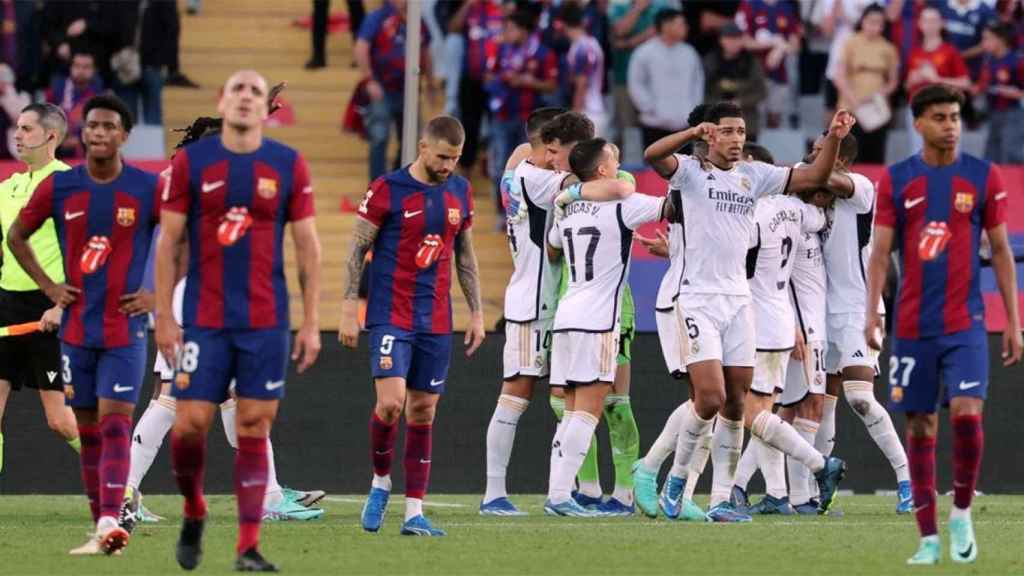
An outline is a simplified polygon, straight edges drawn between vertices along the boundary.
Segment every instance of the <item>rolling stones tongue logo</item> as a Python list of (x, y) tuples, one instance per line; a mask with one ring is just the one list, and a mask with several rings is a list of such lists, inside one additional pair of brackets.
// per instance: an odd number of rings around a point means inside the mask
[(109, 239), (105, 236), (92, 236), (88, 241), (84, 250), (80, 258), (80, 265), (81, 271), (85, 274), (91, 274), (104, 265), (111, 251), (111, 244)]
[(221, 222), (218, 228), (218, 241), (223, 246), (231, 246), (244, 236), (247, 231), (252, 224), (252, 218), (245, 207), (232, 207), (222, 218)]
[(425, 269), (431, 266), (439, 257), (443, 248), (443, 242), (440, 235), (436, 234), (428, 234), (422, 241), (416, 253), (416, 263), (419, 268)]
[(932, 221), (927, 224), (921, 232), (918, 249), (919, 249), (919, 256), (922, 261), (930, 261), (935, 259), (943, 252), (951, 238), (951, 234), (945, 222), (940, 222)]

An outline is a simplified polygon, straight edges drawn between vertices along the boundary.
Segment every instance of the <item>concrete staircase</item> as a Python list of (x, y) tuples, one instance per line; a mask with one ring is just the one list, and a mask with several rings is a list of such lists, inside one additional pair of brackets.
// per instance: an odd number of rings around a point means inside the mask
[[(359, 137), (340, 132), (340, 117), (359, 78), (357, 71), (351, 67), (351, 41), (348, 33), (328, 35), (328, 68), (310, 72), (302, 68), (310, 53), (310, 31), (290, 25), (293, 20), (309, 15), (311, 3), (292, 0), (206, 0), (198, 16), (182, 14), (181, 69), (202, 86), (200, 90), (169, 88), (164, 90), (165, 140), (169, 152), (181, 136), (171, 130), (186, 126), (199, 115), (216, 116), (217, 91), (232, 72), (244, 68), (254, 68), (263, 74), (271, 85), (285, 80), (288, 85), (283, 97), (294, 106), (295, 125), (269, 128), (267, 134), (301, 150), (309, 163), (314, 182), (318, 213), (317, 219), (323, 250), (320, 328), (337, 330), (344, 274), (343, 267), (349, 248), (349, 234), (355, 215), (340, 211), (343, 200), (357, 205), (367, 187), (367, 146)], [(501, 315), (504, 289), (512, 270), (504, 235), (495, 231), (495, 219), (489, 184), (478, 176), (474, 182), (476, 209), (475, 242), (480, 261), (485, 307), (485, 320), (489, 329)], [(301, 321), (302, 308), (290, 239), (286, 246), (293, 326)], [(453, 278), (456, 328), (461, 330), (467, 317), (465, 302)], [(331, 8), (343, 11), (344, 3), (334, 2)], [(368, 10), (377, 6), (380, 2), (368, 2)], [(426, 107), (424, 117), (437, 111)]]

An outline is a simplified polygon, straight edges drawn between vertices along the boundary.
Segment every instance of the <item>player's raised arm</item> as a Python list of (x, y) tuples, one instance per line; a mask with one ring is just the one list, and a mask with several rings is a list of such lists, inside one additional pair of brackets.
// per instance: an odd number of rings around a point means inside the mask
[(792, 168), (787, 190), (789, 192), (800, 192), (821, 187), (829, 183), (839, 151), (841, 141), (848, 135), (855, 121), (853, 115), (844, 110), (839, 110), (834, 116), (827, 135), (823, 139), (822, 147), (812, 163)]
[(471, 228), (465, 228), (455, 237), (455, 254), (456, 272), (460, 285), (470, 311), (470, 324), (466, 331), (464, 343), (467, 347), (466, 352), (467, 357), (472, 355), (482, 343), (485, 337), (478, 263), (472, 241)]
[(676, 152), (686, 144), (692, 141), (709, 137), (715, 132), (716, 124), (705, 122), (693, 127), (666, 136), (656, 141), (646, 148), (644, 155), (644, 161), (654, 169), (663, 178), (669, 178), (678, 170), (678, 160), (675, 156)]
[(321, 347), (319, 325), (320, 272), (321, 248), (314, 217), (308, 217), (291, 223), (291, 231), (295, 247), (295, 252), (298, 269), (298, 280), (302, 291), (304, 312), (302, 325), (296, 335), (292, 357), (292, 361), (298, 361), (297, 372), (302, 373), (316, 361)]
[(339, 340), (344, 346), (353, 348), (357, 346), (360, 327), (358, 321), (358, 309), (359, 287), (364, 270), (366, 254), (372, 249), (378, 235), (379, 227), (361, 216), (357, 216), (349, 255), (346, 265), (347, 277), (341, 310), (341, 317), (339, 329)]

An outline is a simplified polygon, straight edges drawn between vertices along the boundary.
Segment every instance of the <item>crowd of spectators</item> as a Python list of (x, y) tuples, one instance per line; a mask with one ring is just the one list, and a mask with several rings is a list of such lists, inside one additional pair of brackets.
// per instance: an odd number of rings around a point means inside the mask
[[(436, 75), (446, 83), (446, 111), (461, 118), (467, 131), (462, 170), (482, 165), (495, 184), (514, 145), (523, 140), (522, 123), (531, 109), (541, 105), (558, 105), (584, 112), (594, 119), (599, 133), (623, 145), (627, 131), (638, 128), (643, 145), (685, 126), (689, 111), (701, 101), (736, 100), (745, 108), (749, 139), (755, 140), (767, 129), (799, 130), (809, 116), (798, 107), (803, 97), (817, 97), (828, 118), (839, 105), (855, 113), (862, 162), (884, 163), (889, 130), (895, 126), (907, 133), (912, 151), (918, 144), (906, 102), (921, 87), (940, 82), (961, 89), (969, 96), (963, 119), (968, 129), (987, 128), (986, 157), (1001, 163), (1024, 163), (1024, 62), (1017, 44), (1024, 39), (1024, 6), (1017, 0), (520, 0), (426, 0), (423, 5), (428, 26), (442, 35), (433, 52), (443, 58)], [(405, 0), (387, 0), (384, 9), (404, 13)], [(404, 36), (404, 28), (396, 27), (380, 45), (389, 47), (393, 38)], [(373, 50), (369, 58), (391, 58), (392, 52)], [(373, 178), (383, 171), (383, 162), (374, 162)]]
[(180, 17), (177, 2), (164, 0), (38, 0), (0, 0), (0, 108), (0, 126), (8, 137), (0, 148), (0, 159), (13, 157), (10, 137), (20, 109), (31, 101), (45, 100), (61, 107), (69, 118), (69, 134), (57, 153), (63, 158), (81, 157), (83, 153), (80, 140), (83, 105), (91, 96), (108, 91), (116, 93), (135, 114), (139, 124), (162, 125), (161, 93), (164, 86), (197, 87), (179, 68)]

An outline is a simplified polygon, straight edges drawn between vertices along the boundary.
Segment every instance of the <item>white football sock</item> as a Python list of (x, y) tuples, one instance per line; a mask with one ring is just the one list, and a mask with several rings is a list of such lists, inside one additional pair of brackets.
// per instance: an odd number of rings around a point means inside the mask
[(671, 474), (676, 477), (685, 478), (687, 474), (697, 445), (711, 427), (714, 419), (704, 420), (696, 412), (691, 402), (688, 409), (683, 412), (681, 419)]
[(710, 505), (712, 507), (729, 500), (736, 470), (743, 442), (744, 430), (742, 421), (728, 420), (719, 413), (711, 443), (711, 458), (713, 466), (713, 472)]
[(704, 471), (710, 455), (710, 446), (713, 433), (713, 429), (709, 429), (698, 443), (693, 454), (688, 471), (686, 486), (684, 490), (684, 498), (692, 500), (695, 491), (700, 478)]
[(423, 500), (421, 499), (407, 497), (405, 501), (405, 522), (417, 516), (422, 515), (422, 510)]
[(833, 451), (835, 443), (835, 414), (837, 402), (837, 397), (825, 393), (823, 404), (822, 417), (814, 443), (815, 448), (826, 457), (830, 456)]
[[(808, 469), (794, 458), (788, 458), (787, 463), (789, 482), (789, 494), (791, 504), (795, 506), (808, 502), (812, 496), (810, 490), (811, 475)], [(818, 423), (808, 419), (797, 417), (793, 423), (793, 427), (802, 438), (809, 443), (813, 443), (819, 429)]]
[(133, 489), (138, 489), (158, 453), (164, 439), (174, 423), (176, 414), (172, 397), (169, 402), (161, 402), (157, 400), (152, 400), (134, 428), (130, 454), (130, 468), (127, 482), (127, 486)]
[(483, 502), (487, 503), (501, 497), (507, 497), (506, 474), (514, 442), (518, 421), (529, 405), (529, 400), (506, 394), (501, 394), (487, 430), (486, 441), (486, 472), (487, 482)]
[(963, 519), (969, 521), (971, 520), (971, 508), (961, 509), (953, 505), (950, 510), (950, 520)]
[(743, 451), (737, 465), (734, 477), (733, 485), (738, 487), (746, 491), (750, 480), (757, 470), (759, 465), (756, 447), (760, 442), (756, 437), (752, 436), (746, 447)]
[(568, 417), (561, 444), (561, 457), (557, 464), (552, 484), (549, 488), (549, 500), (556, 504), (564, 502), (570, 499), (574, 480), (590, 447), (591, 440), (599, 421), (592, 415), (583, 411), (577, 411)]
[(380, 476), (373, 474), (371, 485), (372, 488), (378, 488), (390, 492), (392, 487), (392, 483), (391, 481), (390, 474), (382, 476)]
[(823, 469), (825, 465), (825, 458), (799, 435), (793, 427), (771, 412), (763, 411), (754, 418), (751, 428), (751, 434), (760, 438), (766, 444), (776, 448), (788, 456), (797, 459), (815, 473)]
[(873, 390), (873, 383), (864, 381), (846, 381), (843, 385), (845, 395), (848, 403), (865, 425), (870, 435), (889, 461), (896, 475), (898, 482), (909, 481), (910, 477), (907, 456), (899, 436), (896, 432), (890, 415), (875, 397)]
[(785, 456), (777, 449), (759, 441), (755, 447), (758, 464), (764, 478), (767, 494), (773, 497), (781, 499), (787, 496), (787, 488), (785, 474)]
[(634, 500), (633, 490), (630, 488), (616, 486), (611, 497), (628, 506), (633, 504)]
[(691, 409), (692, 401), (689, 400), (676, 408), (669, 416), (660, 434), (642, 459), (643, 465), (648, 470), (659, 471), (666, 458), (675, 451), (680, 427), (683, 414)]
[(273, 445), (271, 440), (268, 436), (267, 441), (267, 461), (268, 465), (267, 486), (264, 499), (264, 507), (267, 508), (277, 506), (283, 498), (282, 488), (278, 482), (276, 471), (276, 464), (274, 456)]
[(555, 481), (555, 475), (562, 457), (562, 442), (564, 435), (565, 428), (573, 413), (566, 410), (563, 414), (562, 419), (558, 422), (552, 442), (549, 467), (549, 492), (551, 491)]
[(221, 404), (220, 409), (221, 417), (224, 429), (225, 435), (229, 444), (233, 449), (238, 450), (236, 419), (237, 413), (237, 404), (233, 399), (229, 399)]

